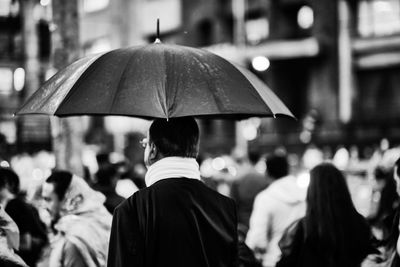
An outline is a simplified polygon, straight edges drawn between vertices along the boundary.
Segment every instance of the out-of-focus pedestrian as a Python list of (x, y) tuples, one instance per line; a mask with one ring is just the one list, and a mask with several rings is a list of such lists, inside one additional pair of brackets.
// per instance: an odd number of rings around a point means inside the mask
[(369, 226), (365, 218), (357, 212), (354, 206), (343, 174), (333, 165), (329, 163), (322, 163), (313, 168), (310, 173), (310, 182), (307, 194), (307, 206), (306, 215), (288, 228), (279, 244), (282, 251), (282, 256), (276, 267), (318, 267), (322, 266), (327, 267), (359, 267), (368, 254), (375, 252), (373, 245), (373, 236)]
[(248, 157), (243, 157), (235, 160), (239, 161), (241, 172), (238, 178), (232, 183), (231, 190), (231, 196), (236, 202), (238, 218), (238, 223), (239, 235), (242, 234), (244, 239), (246, 235), (249, 227), (249, 220), (252, 212), (254, 200), (257, 194), (264, 189), (273, 181), (263, 173), (261, 173), (257, 170), (255, 166), (260, 159), (260, 153), (253, 151), (248, 151)]
[(142, 141), (144, 149), (144, 160), (148, 168), (145, 179), (147, 187), (138, 191), (115, 209), (109, 249), (108, 267), (135, 266), (150, 266), (155, 267), (162, 266), (189, 267), (211, 266), (215, 267), (224, 266), (237, 266), (238, 262), (237, 221), (235, 204), (233, 200), (218, 193), (205, 185), (200, 179), (199, 165), (195, 159), (198, 153), (199, 131), (196, 121), (190, 117), (183, 118), (159, 119), (154, 120), (150, 127), (147, 138)]
[(379, 166), (374, 170), (375, 180), (378, 188), (379, 200), (377, 209), (376, 213), (368, 218), (370, 224), (374, 227), (380, 232), (382, 240), (387, 240), (389, 237), (392, 224), (397, 210), (399, 206), (399, 197), (396, 191), (396, 183), (394, 178), (393, 180), (393, 167), (389, 169), (385, 169)]
[(49, 266), (54, 267), (67, 267), (86, 266), (101, 267), (106, 266), (107, 259), (108, 243), (112, 217), (103, 204), (106, 198), (101, 193), (91, 189), (87, 183), (81, 178), (66, 171), (54, 171), (47, 179), (43, 185), (42, 194), (45, 207), (52, 217), (54, 228), (56, 232), (53, 240), (51, 240), (51, 252), (49, 262)]
[(306, 188), (298, 186), (296, 177), (289, 174), (289, 166), (287, 156), (282, 153), (274, 153), (266, 157), (267, 174), (275, 181), (272, 184), (258, 194), (255, 199), (252, 213), (250, 219), (250, 225), (246, 239), (246, 243), (255, 253), (256, 257), (260, 259), (265, 267), (274, 266), (279, 259), (281, 252), (278, 246), (278, 243), (287, 227), (305, 214), (305, 204)]
[(39, 259), (41, 255), (42, 250), (48, 241), (46, 230), (46, 227), (40, 219), (39, 214), (36, 208), (25, 200), (24, 196), (20, 191), (20, 183), (19, 178), (13, 170), (9, 168), (0, 168), (0, 201), (5, 206), (5, 210), (15, 222), (19, 228), (20, 236), (20, 244), (19, 249), (17, 252), (28, 265), (34, 267)]
[(17, 225), (5, 211), (3, 207), (0, 204), (0, 266), (5, 267), (28, 267), (25, 263), (14, 251), (19, 249), (19, 231)]
[(97, 181), (93, 187), (95, 190), (99, 191), (105, 195), (106, 199), (104, 205), (111, 214), (112, 214), (116, 206), (118, 206), (121, 202), (125, 200), (125, 198), (117, 194), (115, 190), (119, 176), (117, 169), (115, 165), (110, 164), (110, 165), (105, 166), (98, 170), (96, 174)]
[[(399, 233), (400, 223), (400, 211), (398, 206), (397, 212), (394, 217), (391, 234), (389, 236), (386, 246), (386, 253), (387, 260), (385, 266), (392, 267), (400, 267), (400, 237)], [(394, 165), (393, 177), (395, 181), (396, 185), (396, 192), (400, 197), (400, 158), (398, 158)]]

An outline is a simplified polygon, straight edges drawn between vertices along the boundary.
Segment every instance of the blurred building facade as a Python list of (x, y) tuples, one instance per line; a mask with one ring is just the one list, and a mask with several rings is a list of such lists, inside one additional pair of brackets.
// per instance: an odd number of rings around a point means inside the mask
[[(386, 138), (393, 143), (399, 143), (400, 119), (399, 108), (400, 94), (396, 88), (398, 84), (399, 60), (399, 33), (400, 21), (399, 2), (395, 0), (337, 0), (291, 0), (249, 1), (245, 10), (244, 21), (246, 30), (246, 47), (236, 47), (229, 45), (211, 48), (215, 52), (244, 64), (248, 64), (284, 101), (298, 118), (300, 122), (292, 122), (281, 120), (264, 120), (259, 128), (259, 137), (249, 144), (254, 147), (262, 147), (266, 150), (281, 145), (297, 150), (311, 144), (322, 146), (357, 145), (361, 148), (377, 144), (381, 138)], [(269, 69), (258, 71), (262, 66), (257, 66), (253, 60), (260, 57), (266, 59)], [(268, 29), (264, 36), (260, 33), (256, 34), (256, 25), (266, 24)], [(265, 8), (251, 9), (257, 3)]]
[[(154, 41), (156, 29), (156, 19), (160, 18), (161, 41), (205, 48), (248, 67), (269, 85), (297, 117), (299, 121), (266, 119), (247, 122), (245, 129), (252, 130), (255, 134), (245, 134), (251, 148), (267, 151), (282, 144), (292, 150), (299, 151), (309, 144), (326, 145), (353, 144), (364, 146), (379, 142), (383, 136), (396, 143), (400, 138), (400, 114), (397, 110), (400, 102), (400, 91), (395, 89), (400, 82), (398, 72), (400, 68), (400, 3), (395, 0), (205, 0), (81, 0), (79, 9), (80, 35), (83, 54), (97, 53), (117, 48), (147, 43)], [(52, 23), (51, 0), (0, 0), (0, 123), (0, 132), (5, 135), (8, 141), (20, 149), (51, 148), (50, 119), (44, 116), (13, 119), (12, 113), (52, 72), (52, 29), (57, 26)], [(130, 127), (115, 132), (113, 119), (94, 118), (90, 120), (86, 136), (86, 142), (106, 144), (104, 149), (111, 150), (127, 146), (134, 150), (140, 147), (130, 144), (138, 139)], [(234, 122), (218, 121), (200, 121), (203, 137), (202, 150), (217, 154), (230, 152), (235, 147), (237, 128)]]

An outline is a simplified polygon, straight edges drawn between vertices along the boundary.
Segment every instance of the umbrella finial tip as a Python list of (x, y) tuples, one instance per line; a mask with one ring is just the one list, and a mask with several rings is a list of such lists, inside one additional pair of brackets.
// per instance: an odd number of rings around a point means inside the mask
[(161, 19), (157, 18), (157, 31), (156, 33), (157, 35), (156, 34), (157, 38), (158, 40), (160, 36), (159, 37), (160, 33), (160, 20)]

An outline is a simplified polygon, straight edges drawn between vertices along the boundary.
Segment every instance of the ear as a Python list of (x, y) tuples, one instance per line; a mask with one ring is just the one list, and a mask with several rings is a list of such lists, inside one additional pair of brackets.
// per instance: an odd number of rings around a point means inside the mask
[(158, 154), (159, 152), (157, 148), (154, 143), (149, 143), (150, 148), (149, 155), (149, 159), (153, 161), (157, 159), (158, 158)]

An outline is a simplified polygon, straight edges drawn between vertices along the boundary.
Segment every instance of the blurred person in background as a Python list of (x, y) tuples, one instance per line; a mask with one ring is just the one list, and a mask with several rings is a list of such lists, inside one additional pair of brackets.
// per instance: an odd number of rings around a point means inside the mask
[(231, 196), (236, 202), (238, 218), (238, 224), (239, 238), (244, 240), (249, 227), (249, 220), (252, 212), (254, 200), (257, 194), (268, 186), (273, 181), (268, 177), (266, 177), (264, 173), (257, 172), (256, 165), (260, 159), (260, 153), (253, 151), (248, 151), (248, 157), (243, 156), (235, 161), (238, 163), (239, 174), (238, 178), (231, 184)]
[(206, 186), (200, 179), (199, 165), (196, 160), (199, 147), (199, 128), (193, 117), (183, 117), (182, 118), (158, 119), (154, 120), (149, 129), (147, 138), (141, 141), (144, 149), (144, 161), (148, 169), (145, 179), (147, 187), (138, 191), (116, 208), (114, 212), (108, 259), (108, 267), (137, 266), (168, 266), (183, 267), (210, 266), (214, 267), (223, 266), (237, 266), (238, 262), (237, 221), (235, 204), (233, 200), (220, 194)]
[(119, 205), (125, 198), (121, 196), (116, 193), (116, 186), (119, 179), (119, 175), (118, 170), (116, 165), (110, 164), (101, 168), (100, 168), (96, 174), (97, 181), (93, 186), (94, 189), (104, 194), (106, 198), (104, 205), (112, 215), (115, 207)]
[(5, 267), (25, 267), (27, 266), (23, 260), (14, 252), (19, 249), (19, 237), (20, 239), (18, 227), (8, 214), (7, 214), (4, 209), (0, 204), (0, 266)]
[(273, 153), (266, 158), (267, 175), (274, 180), (269, 186), (258, 194), (255, 199), (252, 213), (250, 219), (250, 227), (246, 239), (246, 243), (254, 252), (257, 258), (262, 261), (263, 266), (267, 267), (274, 266), (279, 259), (281, 254), (278, 243), (287, 227), (305, 214), (305, 204), (306, 188), (298, 186), (296, 177), (289, 174), (289, 166), (286, 154), (280, 153)]
[(276, 267), (318, 267), (322, 266), (327, 267), (359, 267), (367, 255), (376, 251), (373, 245), (373, 236), (369, 226), (365, 218), (357, 212), (354, 206), (343, 174), (333, 165), (329, 163), (322, 163), (313, 168), (310, 173), (310, 182), (307, 193), (307, 208), (305, 216), (290, 226), (286, 231), (279, 244), (282, 251), (282, 256)]
[[(400, 237), (399, 233), (400, 223), (400, 209), (398, 206), (394, 217), (393, 222), (390, 233), (386, 241), (385, 246), (386, 259), (385, 266), (392, 267), (400, 267)], [(396, 192), (400, 197), (400, 158), (398, 158), (394, 165), (393, 177), (396, 184)]]
[(20, 236), (20, 244), (19, 249), (17, 252), (28, 265), (34, 267), (39, 259), (41, 255), (42, 250), (48, 241), (46, 231), (46, 227), (40, 219), (37, 209), (32, 205), (26, 201), (24, 194), (20, 192), (20, 183), (19, 178), (13, 170), (9, 168), (0, 168), (0, 203), (5, 206), (5, 210), (15, 222), (19, 228)]
[(370, 224), (379, 231), (380, 237), (381, 240), (385, 240), (389, 237), (393, 221), (397, 210), (399, 206), (399, 197), (396, 191), (396, 183), (394, 178), (393, 180), (393, 168), (387, 169), (378, 166), (374, 172), (374, 176), (376, 183), (376, 189), (380, 195), (379, 200), (376, 212), (368, 218)]
[(52, 218), (55, 235), (51, 243), (51, 250), (49, 262), (49, 266), (54, 267), (66, 267), (89, 266), (99, 267), (106, 266), (107, 259), (108, 243), (111, 226), (112, 217), (103, 204), (106, 198), (101, 193), (94, 190), (81, 178), (66, 171), (54, 171), (46, 180), (42, 188), (42, 196), (44, 201), (44, 205)]

